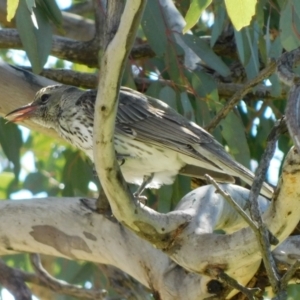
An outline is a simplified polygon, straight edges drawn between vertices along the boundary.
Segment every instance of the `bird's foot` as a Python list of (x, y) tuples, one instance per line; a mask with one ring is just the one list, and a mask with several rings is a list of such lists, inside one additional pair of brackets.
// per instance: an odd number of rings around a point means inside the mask
[(152, 173), (152, 174), (148, 176), (144, 176), (143, 181), (142, 183), (134, 194), (135, 199), (136, 198), (139, 198), (141, 196), (145, 189), (148, 184), (151, 183), (152, 180), (154, 176), (154, 173)]
[(141, 184), (137, 190), (133, 195), (136, 200), (141, 203), (145, 205), (147, 204), (147, 197), (142, 195), (146, 187), (152, 180), (154, 176), (154, 173), (153, 173), (149, 176), (144, 176), (142, 184)]
[(135, 193), (133, 193), (133, 195), (135, 199), (138, 203), (140, 203), (144, 205), (147, 205), (147, 201), (148, 201), (147, 197), (142, 195), (138, 195), (135, 191)]

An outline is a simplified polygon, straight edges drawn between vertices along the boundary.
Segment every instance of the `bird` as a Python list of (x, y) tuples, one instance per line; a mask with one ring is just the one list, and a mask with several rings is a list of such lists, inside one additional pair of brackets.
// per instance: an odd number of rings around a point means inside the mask
[[(163, 185), (169, 185), (173, 183), (177, 174), (204, 179), (205, 174), (212, 176), (217, 182), (228, 183), (234, 183), (237, 176), (249, 185), (253, 182), (254, 174), (245, 167), (234, 160), (218, 141), (213, 136), (198, 125), (181, 115), (161, 100), (146, 95), (126, 87), (121, 87), (119, 93), (119, 101), (115, 123), (114, 144), (117, 158), (120, 163), (121, 170), (125, 181), (140, 186), (139, 194), (146, 188), (159, 188)], [(82, 90), (73, 86), (56, 84), (42, 88), (37, 92), (33, 102), (18, 108), (7, 114), (6, 118), (10, 121), (17, 122), (29, 119), (42, 126), (56, 130), (59, 135), (72, 145), (84, 151), (93, 162), (93, 133), (94, 111), (97, 90)], [(261, 192), (266, 198), (271, 198), (273, 194), (273, 188), (264, 182)]]

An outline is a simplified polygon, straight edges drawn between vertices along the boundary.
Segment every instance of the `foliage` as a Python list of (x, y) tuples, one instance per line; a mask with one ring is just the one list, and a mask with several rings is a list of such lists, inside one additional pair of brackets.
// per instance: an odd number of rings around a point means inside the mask
[[(283, 50), (292, 50), (299, 46), (300, 18), (300, 5), (298, 0), (279, 1), (273, 0), (246, 1), (234, 0), (215, 0), (211, 1), (189, 0), (174, 1), (177, 8), (186, 21), (186, 25), (183, 30), (187, 34), (183, 35), (175, 28), (170, 28), (162, 6), (158, 0), (148, 1), (135, 44), (142, 46), (149, 44), (156, 55), (137, 59), (130, 58), (123, 79), (123, 85), (140, 90), (144, 93), (163, 100), (188, 118), (205, 127), (238, 89), (248, 80), (255, 78), (271, 59), (277, 59)], [(0, 189), (1, 199), (19, 197), (25, 195), (17, 192), (24, 189), (35, 196), (41, 195), (58, 196), (95, 196), (98, 183), (93, 174), (92, 165), (83, 154), (67, 145), (34, 132), (28, 132), (14, 124), (6, 124), (1, 118), (0, 123)], [(276, 119), (284, 114), (286, 94), (275, 73), (268, 78), (251, 93), (242, 98), (234, 109), (212, 132), (216, 139), (223, 144), (234, 157), (248, 168), (259, 161), (265, 147), (268, 134)], [(16, 13), (16, 25), (34, 72), (39, 73), (43, 68), (52, 49), (51, 40), (53, 25), (62, 26), (62, 16), (53, 1), (20, 1), (16, 11), (17, 1), (8, 1), (8, 20)], [(56, 259), (51, 268), (54, 275), (71, 282), (84, 284), (91, 283), (96, 286), (107, 287), (107, 280), (100, 273), (97, 266), (60, 259)], [(191, 179), (179, 176), (173, 186), (165, 186), (157, 191), (148, 191), (148, 204), (162, 212), (170, 211), (181, 197), (191, 189)], [(9, 265), (29, 270), (30, 266), (25, 255), (5, 258)], [(278, 152), (287, 153), (291, 143), (287, 136), (283, 136), (278, 143)], [(193, 69), (185, 60), (193, 60), (191, 53), (186, 50), (187, 46), (199, 56), (201, 60), (195, 60)], [(48, 62), (47, 66), (54, 68), (58, 66), (68, 68), (70, 64), (58, 59), (53, 63)], [(72, 63), (71, 70), (95, 72), (83, 65)], [(276, 183), (276, 169), (272, 168), (269, 175), (272, 182)], [(2, 59), (9, 61), (8, 52), (0, 52)], [(225, 83), (225, 88), (220, 92), (220, 85)], [(259, 92), (265, 88), (269, 89), (267, 93)], [(32, 163), (27, 162), (29, 157), (33, 157)], [(208, 43), (204, 36), (211, 36)], [(70, 297), (58, 298), (55, 299), (71, 299)], [(293, 294), (299, 295), (295, 288)]]

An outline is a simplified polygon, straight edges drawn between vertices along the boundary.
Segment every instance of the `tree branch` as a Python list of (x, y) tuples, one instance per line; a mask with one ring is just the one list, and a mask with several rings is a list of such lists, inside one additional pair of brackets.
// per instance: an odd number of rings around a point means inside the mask
[(17, 272), (16, 270), (9, 267), (1, 260), (0, 261), (0, 285), (4, 288), (5, 288), (14, 296), (16, 300), (30, 300), (32, 299), (32, 295), (30, 290), (25, 283), (24, 280), (23, 276), (21, 276), (20, 272)]
[(236, 92), (229, 101), (218, 113), (212, 121), (207, 125), (205, 129), (208, 131), (212, 131), (219, 123), (221, 120), (225, 118), (228, 114), (241, 99), (248, 93), (258, 84), (263, 80), (268, 77), (273, 73), (275, 72), (276, 68), (276, 63), (277, 62), (273, 61), (264, 69), (253, 79), (249, 81), (244, 85), (242, 89)]
[[(71, 61), (75, 63), (85, 64), (90, 67), (98, 67), (98, 57), (97, 53), (98, 49), (93, 41), (89, 41), (83, 42), (75, 40), (54, 35), (52, 39), (52, 47), (51, 54), (61, 59)], [(0, 49), (23, 49), (23, 47), (18, 33), (16, 29), (2, 29), (0, 32)], [(137, 59), (156, 56), (152, 50), (148, 45), (144, 46), (140, 45), (133, 48), (130, 57), (133, 59)]]
[[(190, 273), (171, 261), (166, 254), (154, 248), (148, 243), (138, 237), (119, 223), (113, 222), (87, 208), (81, 203), (80, 198), (48, 198), (43, 199), (0, 201), (0, 235), (2, 242), (0, 246), (0, 255), (14, 254), (21, 252), (38, 253), (79, 260), (112, 265), (122, 270), (150, 289), (154, 293), (158, 293), (163, 300), (183, 299), (187, 296), (191, 299), (199, 299), (213, 294), (208, 291), (207, 285), (212, 279), (208, 277)], [(38, 283), (36, 277), (26, 277), (26, 281)], [(95, 207), (95, 200), (90, 200), (90, 207)]]
[[(98, 78), (98, 74), (84, 72), (80, 72), (72, 70), (62, 69), (43, 69), (40, 75), (52, 80), (62, 83), (62, 84), (71, 85), (88, 89), (95, 89), (97, 86)], [(264, 85), (259, 85), (255, 87), (255, 92), (253, 90), (246, 94), (247, 100), (250, 101), (257, 101), (257, 99), (263, 100), (268, 99), (273, 101), (276, 100), (283, 100), (287, 95), (287, 91), (283, 89), (281, 95), (275, 96), (271, 94), (271, 88)], [(244, 89), (244, 84), (231, 83), (227, 83), (217, 82), (217, 86), (218, 92), (220, 97), (225, 98), (231, 97), (239, 90)], [(154, 80), (147, 78), (137, 77), (133, 77), (138, 90), (142, 92), (145, 92), (151, 84), (159, 82), (161, 85), (174, 87), (174, 82), (168, 80), (162, 79)], [(30, 68), (20, 66), (20, 68), (30, 71), (33, 70)], [(188, 86), (185, 86), (188, 92), (193, 93)]]
[(102, 290), (86, 289), (76, 285), (69, 284), (61, 280), (58, 280), (50, 275), (42, 266), (40, 258), (38, 254), (31, 254), (30, 257), (31, 263), (36, 273), (37, 278), (35, 279), (37, 284), (41, 285), (61, 294), (87, 299), (104, 299), (108, 291)]

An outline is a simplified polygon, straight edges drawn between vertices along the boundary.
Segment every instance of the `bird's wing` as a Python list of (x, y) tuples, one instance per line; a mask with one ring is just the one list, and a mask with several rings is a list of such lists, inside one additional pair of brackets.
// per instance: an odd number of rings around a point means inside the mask
[[(202, 168), (200, 161), (206, 162), (206, 167), (208, 162), (212, 169), (211, 170), (239, 177), (251, 186), (254, 178), (254, 174), (242, 165), (235, 161), (225, 150), (222, 145), (215, 140), (211, 135), (196, 124), (188, 120), (162, 101), (149, 97), (132, 90), (126, 88), (120, 90), (119, 105), (116, 123), (116, 131), (125, 134), (131, 134), (132, 137), (138, 140), (155, 144), (159, 144), (196, 159), (195, 164)], [(264, 183), (262, 190), (263, 194), (268, 197), (272, 197), (273, 191), (272, 187)]]
[[(116, 133), (124, 135), (140, 141), (166, 147), (183, 154), (191, 158), (195, 159), (195, 164), (202, 168), (201, 161), (205, 162), (207, 169), (207, 164), (211, 166), (214, 171), (231, 175), (239, 177), (251, 185), (254, 175), (246, 168), (234, 160), (225, 150), (222, 145), (215, 140), (211, 135), (196, 124), (188, 120), (162, 101), (149, 97), (128, 88), (120, 88), (119, 105), (116, 120)], [(94, 109), (94, 104), (96, 96), (96, 91), (87, 91), (83, 95), (78, 101), (90, 115), (93, 119)], [(263, 194), (268, 197), (272, 197), (273, 189), (265, 183), (263, 189)], [(81, 101), (83, 97), (85, 101)]]
[[(163, 146), (196, 159), (201, 160), (209, 164), (213, 167), (223, 172), (222, 167), (217, 163), (216, 158), (233, 160), (225, 151), (224, 149), (212, 136), (197, 125), (189, 121), (163, 102), (128, 89), (121, 89), (119, 101), (119, 105), (116, 123), (116, 132), (122, 134), (126, 134), (137, 140)], [(210, 152), (213, 159), (206, 155), (206, 151), (199, 150), (198, 146)]]

